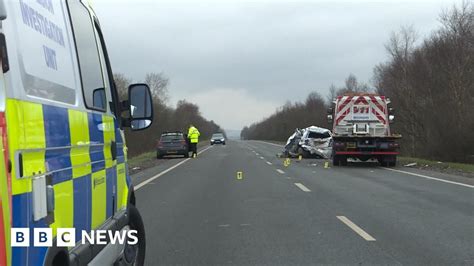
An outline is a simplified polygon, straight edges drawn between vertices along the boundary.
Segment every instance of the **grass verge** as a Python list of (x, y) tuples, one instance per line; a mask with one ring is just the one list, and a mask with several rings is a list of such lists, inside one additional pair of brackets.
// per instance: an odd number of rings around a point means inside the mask
[(150, 160), (150, 158), (156, 158), (156, 151), (152, 151), (150, 152), (146, 152), (130, 158), (128, 158), (128, 163), (130, 168), (132, 168), (138, 166), (139, 166), (144, 162), (148, 160)]

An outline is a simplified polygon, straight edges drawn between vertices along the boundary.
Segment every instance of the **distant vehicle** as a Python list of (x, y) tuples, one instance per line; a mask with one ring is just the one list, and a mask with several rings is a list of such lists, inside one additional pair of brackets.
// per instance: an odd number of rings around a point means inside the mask
[(213, 134), (210, 141), (211, 145), (217, 144), (221, 144), (226, 145), (225, 138), (225, 136), (221, 133), (217, 133)]
[(348, 158), (358, 159), (362, 161), (366, 161), (370, 159), (377, 159), (381, 165), (388, 166), (396, 166), (396, 157), (399, 153), (399, 144), (395, 141), (402, 136), (393, 134), (390, 130), (390, 123), (394, 120), (393, 110), (387, 106), (391, 101), (383, 95), (367, 94), (350, 94), (337, 97), (334, 102), (334, 108), (328, 109), (328, 119), (333, 125), (333, 165), (346, 165)]
[(157, 159), (161, 158), (168, 155), (182, 155), (186, 158), (190, 157), (189, 156), (189, 144), (185, 135), (181, 132), (168, 132), (162, 134), (159, 141), (157, 143), (157, 156), (156, 154)]

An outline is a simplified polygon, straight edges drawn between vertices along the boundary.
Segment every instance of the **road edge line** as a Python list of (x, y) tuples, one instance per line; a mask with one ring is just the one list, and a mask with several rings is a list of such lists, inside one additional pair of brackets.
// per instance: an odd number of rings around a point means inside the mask
[(474, 185), (471, 185), (463, 183), (447, 180), (439, 178), (437, 178), (420, 174), (410, 172), (406, 171), (389, 168), (383, 167), (379, 167), (383, 169), (401, 173), (407, 174), (428, 179), (437, 181), (452, 184), (462, 186), (470, 188), (474, 188)]
[[(140, 183), (135, 186), (134, 185), (134, 190), (137, 191), (144, 186), (149, 183), (163, 175), (178, 167), (179, 166), (192, 159), (193, 158), (188, 158), (184, 160), (174, 165), (173, 165), (159, 173)], [(198, 155), (210, 149), (213, 146), (209, 146), (204, 149), (198, 152)]]
[(259, 142), (275, 146), (280, 147), (284, 147), (284, 145), (281, 145), (265, 141), (258, 140), (254, 140), (252, 141)]

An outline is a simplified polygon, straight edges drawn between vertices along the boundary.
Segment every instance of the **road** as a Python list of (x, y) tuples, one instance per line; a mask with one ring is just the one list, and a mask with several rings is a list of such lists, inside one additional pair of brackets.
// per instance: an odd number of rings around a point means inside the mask
[[(282, 149), (277, 145), (254, 141), (231, 141), (225, 146), (214, 146), (205, 150), (195, 159), (182, 159), (168, 160), (144, 174), (134, 176), (138, 207), (144, 220), (147, 238), (146, 265), (289, 265), (330, 264), (422, 265), (474, 265), (474, 188), (472, 181), (439, 174), (414, 172), (418, 175), (366, 165), (324, 168), (324, 161), (315, 159), (295, 160), (287, 167), (274, 155)], [(237, 179), (238, 171), (242, 171), (242, 179)]]

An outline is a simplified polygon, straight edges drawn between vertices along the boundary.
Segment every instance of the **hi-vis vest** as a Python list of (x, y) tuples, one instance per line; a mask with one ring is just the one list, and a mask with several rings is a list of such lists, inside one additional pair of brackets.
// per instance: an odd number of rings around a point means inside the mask
[(197, 128), (194, 127), (190, 127), (188, 133), (188, 138), (189, 138), (191, 143), (198, 143), (199, 139), (200, 133)]

